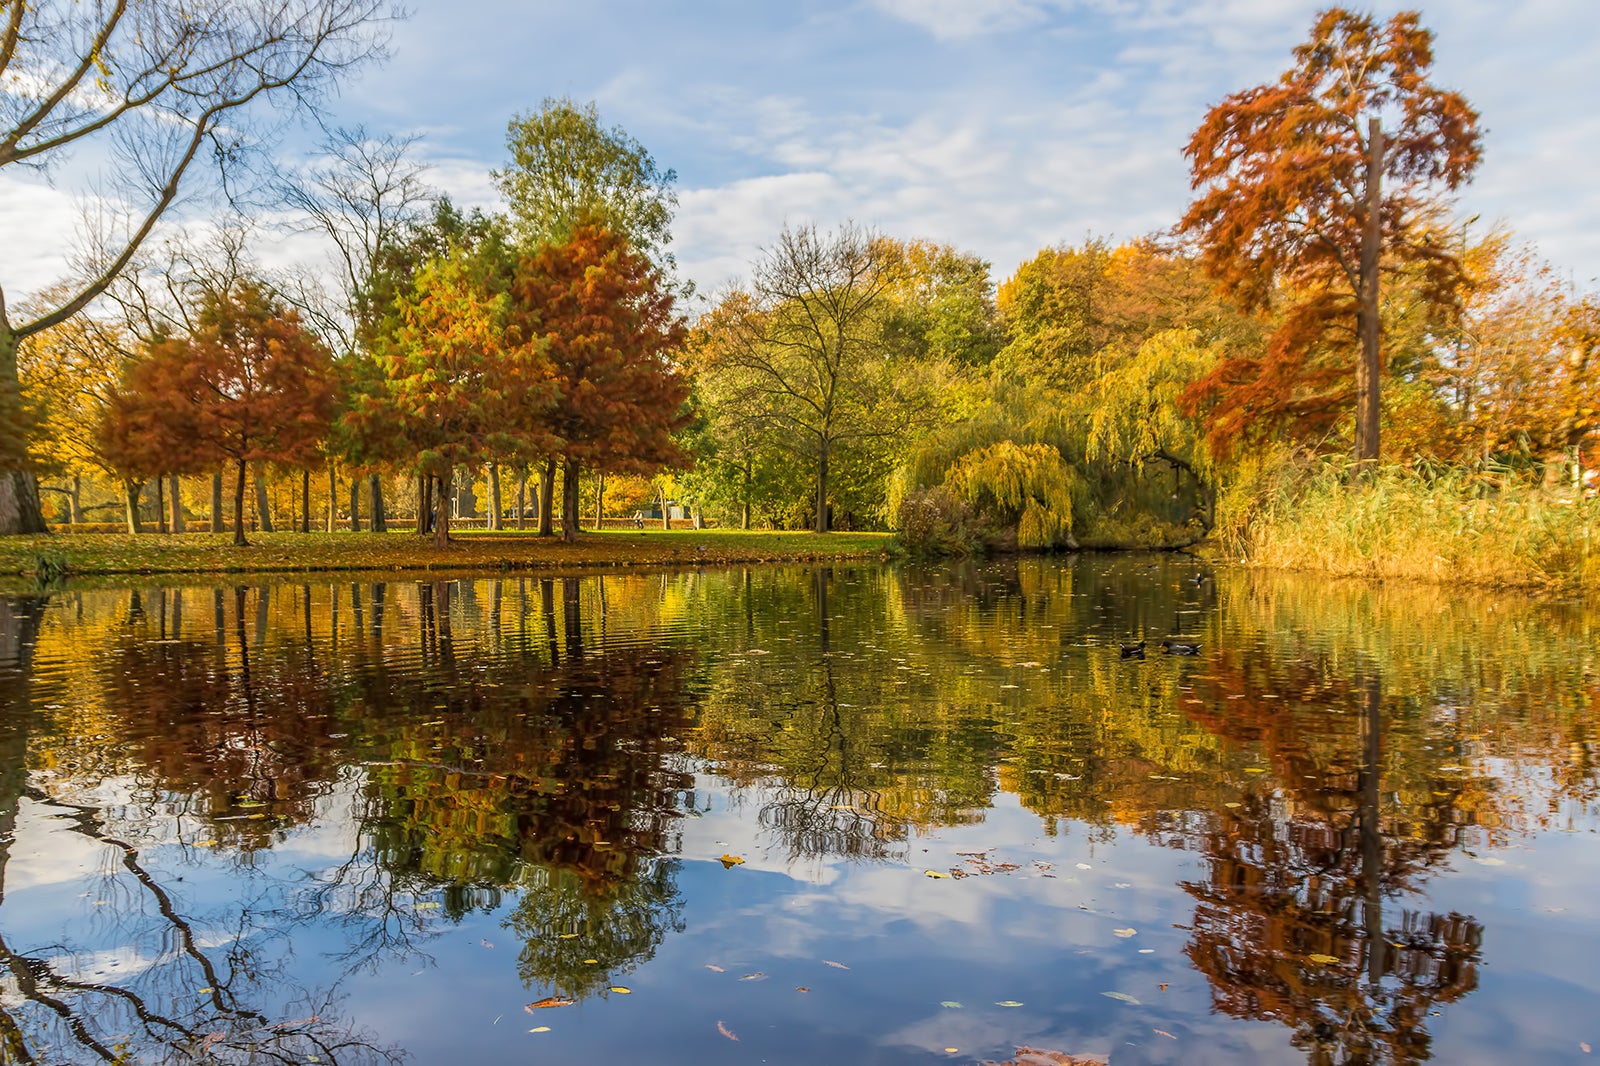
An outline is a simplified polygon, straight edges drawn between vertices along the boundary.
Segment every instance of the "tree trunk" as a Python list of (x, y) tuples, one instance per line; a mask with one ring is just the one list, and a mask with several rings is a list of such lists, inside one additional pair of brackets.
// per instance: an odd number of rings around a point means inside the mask
[(272, 516), (272, 508), (267, 488), (266, 477), (259, 465), (258, 470), (254, 480), (255, 500), (259, 531), (266, 533), (276, 532)]
[(360, 476), (352, 476), (350, 482), (350, 528), (353, 533), (361, 529), (359, 506), (360, 502)]
[(381, 480), (381, 476), (375, 473), (368, 476), (368, 488), (369, 508), (371, 513), (370, 522), (370, 527), (373, 532), (387, 533), (387, 526)]
[(663, 487), (660, 492), (659, 496), (662, 514), (662, 529), (665, 531), (670, 530), (670, 507), (666, 489)]
[(309, 468), (304, 468), (302, 472), (302, 501), (301, 530), (302, 534), (308, 534), (310, 529), (310, 514), (311, 510), (310, 499), (310, 493), (311, 489)]
[(449, 546), (449, 526), (451, 499), (451, 493), (447, 490), (453, 481), (453, 470), (447, 465), (438, 480), (438, 486), (435, 495), (435, 513), (433, 535), (433, 546), (442, 549)]
[(821, 534), (827, 533), (829, 529), (827, 506), (828, 492), (828, 475), (829, 457), (827, 444), (823, 443), (819, 451), (817, 469), (814, 532)]
[(143, 483), (124, 479), (123, 484), (126, 522), (128, 534), (142, 534), (142, 525), (139, 512), (139, 502)]
[(541, 486), (539, 502), (539, 536), (550, 536), (553, 532), (554, 491), (557, 459), (553, 456), (546, 459), (544, 468), (541, 472)]
[(75, 474), (71, 480), (71, 490), (69, 496), (69, 523), (75, 525), (80, 524), (84, 521), (81, 503), (81, 477)]
[(526, 529), (525, 517), (527, 493), (528, 470), (525, 466), (518, 468), (517, 493), (517, 529), (522, 530)]
[(180, 478), (176, 475), (171, 475), (169, 481), (169, 503), (170, 513), (169, 524), (172, 533), (186, 533), (186, 521), (184, 516), (180, 493)]
[(743, 488), (741, 500), (741, 528), (747, 532), (751, 527), (751, 515), (750, 488), (752, 477), (752, 462), (747, 458), (743, 470)]
[(432, 502), (432, 476), (419, 473), (416, 478), (417, 502), (416, 534), (424, 535), (429, 531)]
[(331, 534), (337, 530), (337, 481), (336, 466), (334, 460), (330, 458), (327, 463), (327, 504), (326, 531)]
[(13, 534), (39, 534), (48, 532), (40, 505), (36, 479), (31, 472), (22, 470), (0, 471), (0, 535)]
[(573, 543), (577, 538), (580, 519), (578, 506), (579, 496), (579, 478), (581, 469), (577, 461), (568, 457), (563, 466), (563, 489), (562, 540), (567, 543)]
[(213, 473), (211, 484), (210, 517), (210, 532), (219, 534), (227, 531), (226, 522), (223, 510), (223, 475), (220, 470)]
[(1379, 420), (1380, 412), (1381, 340), (1379, 273), (1382, 234), (1381, 217), (1381, 181), (1384, 152), (1384, 136), (1379, 118), (1369, 119), (1369, 154), (1366, 179), (1366, 213), (1360, 261), (1358, 327), (1361, 349), (1357, 372), (1357, 397), (1355, 459), (1363, 467), (1376, 466), (1380, 452)]
[(157, 532), (163, 534), (168, 532), (164, 490), (165, 486), (165, 477), (157, 476), (154, 480), (156, 493), (155, 506), (157, 521)]
[(502, 502), (499, 463), (491, 462), (488, 466), (487, 478), (488, 482), (488, 512), (486, 524), (487, 530), (498, 531), (501, 527), (501, 516)]
[(245, 488), (247, 477), (247, 463), (241, 458), (237, 463), (237, 473), (234, 504), (234, 538), (233, 543), (237, 546), (244, 546), (248, 544), (245, 536), (244, 515), (244, 506)]
[(704, 523), (703, 514), (698, 504), (692, 507), (692, 525), (694, 530), (698, 531), (704, 529)]
[(595, 528), (597, 532), (603, 530), (604, 512), (603, 504), (605, 485), (605, 476), (602, 472), (597, 474), (596, 495)]

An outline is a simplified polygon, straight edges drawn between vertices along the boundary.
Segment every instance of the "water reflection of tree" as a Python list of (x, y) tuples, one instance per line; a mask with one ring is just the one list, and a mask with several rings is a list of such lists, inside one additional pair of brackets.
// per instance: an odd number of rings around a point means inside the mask
[[(1476, 988), (1483, 927), (1468, 915), (1431, 913), (1404, 905), (1428, 871), (1447, 860), (1456, 843), (1455, 800), (1471, 784), (1437, 769), (1442, 762), (1417, 741), (1385, 748), (1385, 735), (1407, 710), (1382, 698), (1380, 678), (1370, 670), (1343, 686), (1313, 664), (1277, 671), (1270, 692), (1246, 681), (1252, 670), (1226, 652), (1211, 666), (1194, 718), (1234, 743), (1257, 746), (1273, 765), (1275, 788), (1252, 787), (1186, 839), (1204, 858), (1208, 875), (1183, 886), (1197, 901), (1188, 956), (1211, 983), (1215, 1008), (1234, 1017), (1276, 1020), (1294, 1029), (1294, 1041), (1314, 1064), (1418, 1063), (1430, 1058), (1427, 1018), (1433, 1007), (1458, 1000)], [(1403, 777), (1429, 777), (1428, 803), (1403, 808), (1383, 798), (1401, 793)], [(1298, 690), (1287, 682), (1295, 676), (1305, 682)]]
[(910, 646), (885, 594), (890, 577), (875, 569), (822, 567), (803, 572), (770, 571), (708, 590), (704, 611), (729, 662), (711, 676), (698, 719), (693, 746), (756, 807), (760, 823), (792, 857), (888, 858), (899, 854), (914, 830), (977, 822), (995, 787), (989, 768), (997, 741), (988, 721), (943, 696), (924, 658)]
[(415, 892), (439, 885), (447, 914), (497, 903), (503, 887), (520, 892), (508, 924), (525, 942), (519, 965), (524, 978), (572, 996), (588, 995), (652, 956), (666, 932), (682, 929), (674, 863), (661, 857), (675, 848), (674, 826), (693, 782), (680, 757), (690, 653), (647, 645), (593, 646), (582, 615), (578, 581), (539, 581), (537, 602), (518, 602), (547, 625), (501, 641), (498, 657), (465, 654), (455, 646), (450, 585), (435, 583), (421, 590), (419, 620), (422, 669), (363, 674), (353, 712), (359, 718), (368, 765), (362, 805), (363, 838), (389, 881)]
[[(0, 1049), (6, 1062), (95, 1061), (199, 1061), (225, 1063), (323, 1061), (331, 1063), (394, 1061), (398, 1057), (339, 1015), (336, 991), (298, 986), (282, 968), (259, 953), (253, 937), (261, 928), (250, 904), (242, 904), (236, 915), (238, 936), (220, 949), (205, 942), (217, 916), (196, 921), (157, 871), (143, 860), (137, 845), (112, 833), (105, 813), (93, 804), (68, 801), (28, 783), (28, 733), (37, 725), (29, 698), (32, 681), (27, 651), (34, 643), (46, 601), (33, 598), (0, 598), (0, 722), (0, 903), (19, 811), (24, 801), (55, 812), (56, 831), (73, 833), (111, 853), (133, 886), (134, 898), (107, 916), (121, 944), (134, 945), (151, 961), (129, 980), (115, 985), (84, 978), (81, 961), (94, 947), (74, 942), (22, 946), (13, 932), (0, 933), (0, 960), (16, 996), (0, 1009)], [(159, 625), (167, 625), (164, 599)]]

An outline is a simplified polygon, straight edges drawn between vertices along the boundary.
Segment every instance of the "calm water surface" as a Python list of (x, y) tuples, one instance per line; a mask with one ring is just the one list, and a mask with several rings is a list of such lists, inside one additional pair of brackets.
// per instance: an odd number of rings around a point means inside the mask
[[(0, 1062), (632, 1063), (1587, 1063), (1600, 1043), (1600, 616), (1572, 606), (1219, 572), (1177, 558), (1125, 557), (967, 567), (768, 569), (593, 577), (108, 588), (0, 598)], [(1162, 656), (1153, 642), (1171, 634), (1201, 642), (1198, 656)], [(1148, 659), (1123, 659), (1118, 642), (1150, 637)]]

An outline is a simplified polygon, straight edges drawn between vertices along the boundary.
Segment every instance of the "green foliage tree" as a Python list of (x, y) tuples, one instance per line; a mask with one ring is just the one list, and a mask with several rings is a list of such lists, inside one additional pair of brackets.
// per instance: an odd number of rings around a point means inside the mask
[(534, 113), (514, 116), (508, 127), (507, 142), (511, 157), (508, 166), (492, 175), (508, 204), (513, 232), (519, 244), (528, 249), (567, 242), (581, 223), (600, 222), (669, 273), (674, 262), (668, 253), (671, 217), (677, 201), (672, 188), (677, 176), (672, 169), (661, 171), (648, 151), (620, 127), (604, 128), (594, 103), (579, 106), (568, 98), (550, 98)]

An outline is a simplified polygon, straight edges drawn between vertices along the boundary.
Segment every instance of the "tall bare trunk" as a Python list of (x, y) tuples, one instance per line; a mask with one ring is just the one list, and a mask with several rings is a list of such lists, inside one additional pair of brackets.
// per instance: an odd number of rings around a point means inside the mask
[(417, 502), (416, 534), (424, 535), (429, 531), (432, 505), (432, 476), (419, 473), (416, 478)]
[(369, 508), (371, 513), (370, 522), (370, 527), (373, 532), (387, 533), (387, 525), (381, 479), (379, 474), (374, 473), (368, 476), (368, 488)]
[(563, 491), (562, 540), (567, 543), (576, 542), (580, 521), (578, 504), (579, 498), (579, 478), (581, 469), (577, 461), (568, 457), (563, 466)]
[(327, 463), (327, 501), (326, 532), (331, 533), (335, 532), (338, 527), (337, 484), (337, 474), (335, 461), (330, 458)]
[(156, 495), (155, 506), (157, 521), (157, 532), (163, 534), (168, 532), (164, 490), (165, 484), (165, 477), (157, 476), (154, 480)]
[(819, 534), (827, 533), (829, 528), (827, 504), (828, 496), (829, 450), (825, 441), (819, 451), (817, 467), (814, 531)]
[(247, 463), (241, 458), (237, 463), (237, 473), (234, 504), (234, 544), (242, 546), (248, 544), (245, 534), (244, 501), (247, 476)]
[(553, 531), (554, 491), (557, 459), (553, 456), (546, 459), (541, 475), (541, 483), (539, 505), (539, 519), (538, 536), (551, 536)]
[(311, 512), (310, 497), (311, 486), (310, 481), (311, 476), (309, 468), (304, 468), (302, 472), (302, 499), (301, 530), (302, 534), (308, 534), (310, 529), (310, 516)]
[(169, 525), (173, 533), (186, 533), (186, 525), (180, 493), (180, 478), (176, 475), (171, 475), (169, 481)]
[(272, 508), (264, 471), (259, 464), (254, 481), (254, 489), (255, 501), (259, 530), (265, 533), (275, 532), (272, 514)]
[(489, 500), (486, 525), (488, 530), (499, 530), (501, 526), (501, 519), (502, 501), (499, 464), (495, 462), (490, 462), (487, 475)]
[(447, 490), (453, 481), (453, 470), (447, 465), (439, 478), (435, 498), (435, 514), (433, 536), (433, 543), (436, 548), (446, 548), (449, 543), (449, 528), (451, 493)]
[(1361, 349), (1357, 372), (1357, 397), (1355, 459), (1363, 468), (1376, 465), (1380, 452), (1380, 402), (1381, 338), (1379, 278), (1382, 234), (1381, 217), (1381, 180), (1384, 152), (1384, 136), (1379, 118), (1374, 117), (1369, 120), (1369, 152), (1366, 180), (1366, 214), (1360, 259), (1358, 327)]
[(352, 476), (350, 482), (350, 528), (352, 532), (359, 531), (361, 527), (360, 516), (360, 476)]
[(74, 525), (80, 524), (84, 521), (81, 502), (81, 477), (75, 474), (71, 480), (71, 488), (69, 498), (69, 522)]
[(596, 531), (601, 531), (603, 527), (604, 515), (604, 505), (605, 477), (604, 472), (597, 473), (596, 483), (595, 526)]
[(223, 474), (220, 470), (213, 473), (211, 487), (210, 516), (210, 533), (225, 533), (227, 528), (223, 507)]
[(142, 525), (139, 512), (139, 506), (143, 483), (124, 479), (123, 483), (126, 525), (128, 534), (137, 534), (142, 533)]
[(517, 471), (518, 475), (517, 482), (517, 529), (523, 531), (526, 527), (525, 517), (526, 511), (528, 471), (525, 466), (520, 466)]

